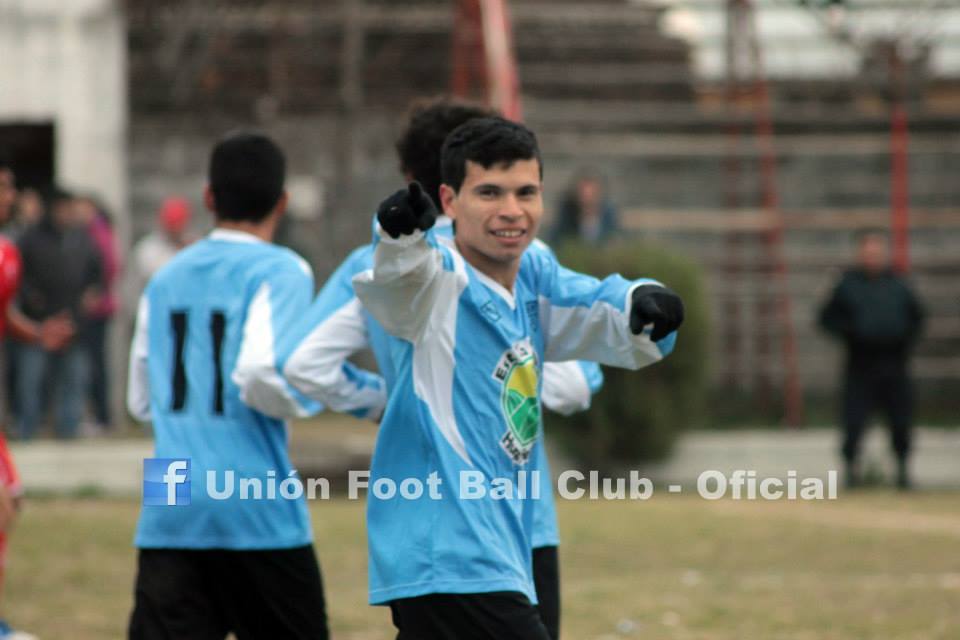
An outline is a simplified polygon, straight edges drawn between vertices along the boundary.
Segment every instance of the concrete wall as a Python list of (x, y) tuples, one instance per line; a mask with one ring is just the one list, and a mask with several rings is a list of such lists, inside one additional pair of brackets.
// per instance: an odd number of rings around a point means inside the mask
[[(853, 7), (846, 11), (823, 12), (823, 21), (798, 2), (787, 1), (755, 1), (756, 26), (763, 50), (766, 71), (773, 77), (786, 78), (852, 78), (857, 74), (861, 61), (856, 50), (827, 35), (826, 24), (846, 24), (856, 40), (863, 42), (878, 36), (891, 35), (913, 43), (932, 40), (934, 44), (929, 67), (935, 76), (960, 76), (960, 7), (954, 2), (928, 2), (913, 0), (849, 3)], [(663, 16), (663, 24), (668, 31), (689, 40), (694, 49), (695, 70), (701, 78), (721, 79), (725, 71), (724, 37), (726, 22), (725, 0), (658, 0), (671, 8)], [(636, 4), (648, 4), (648, 0), (630, 0)]]
[(126, 40), (125, 22), (117, 0), (0, 0), (0, 123), (53, 122), (55, 133), (55, 178), (66, 187), (95, 193), (102, 197), (116, 217), (121, 237), (128, 230), (127, 203), (126, 138), (127, 131)]
[[(130, 235), (130, 218), (128, 204), (127, 137), (127, 57), (126, 24), (119, 0), (0, 0), (0, 124), (50, 123), (54, 130), (54, 179), (65, 188), (99, 196), (113, 215), (120, 248), (127, 247)], [(109, 358), (114, 375), (112, 408), (116, 420), (123, 415), (122, 394), (128, 338), (126, 331), (128, 306), (114, 325)]]

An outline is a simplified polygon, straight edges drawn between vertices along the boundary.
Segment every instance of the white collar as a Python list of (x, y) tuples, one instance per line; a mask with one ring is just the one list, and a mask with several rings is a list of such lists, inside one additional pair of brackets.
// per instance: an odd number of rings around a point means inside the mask
[(507, 289), (503, 285), (474, 267), (473, 269), (479, 280), (486, 286), (503, 298), (512, 309), (516, 309), (516, 302), (514, 294)]
[[(471, 268), (481, 282), (500, 296), (509, 305), (511, 309), (515, 309), (516, 303), (514, 294), (501, 284), (475, 267), (471, 266)], [(441, 236), (437, 236), (437, 241), (453, 251), (459, 252), (456, 246), (454, 237)], [(453, 220), (445, 215), (441, 215), (436, 219), (435, 226), (441, 228), (453, 225)]]
[(233, 229), (215, 228), (208, 234), (208, 239), (233, 242), (252, 243), (266, 243), (262, 239), (248, 232)]

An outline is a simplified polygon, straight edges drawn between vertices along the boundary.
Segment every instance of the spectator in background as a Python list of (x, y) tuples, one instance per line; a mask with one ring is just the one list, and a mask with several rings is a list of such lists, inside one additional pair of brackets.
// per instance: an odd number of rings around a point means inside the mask
[(17, 401), (19, 434), (22, 439), (32, 439), (43, 416), (44, 381), (48, 373), (56, 390), (56, 434), (64, 439), (74, 437), (81, 418), (87, 368), (85, 351), (80, 347), (89, 328), (90, 313), (102, 294), (102, 267), (96, 247), (85, 230), (81, 229), (76, 222), (73, 198), (67, 193), (53, 186), (46, 199), (44, 216), (40, 223), (27, 231), (18, 243), (24, 267), (18, 301), (20, 310), (31, 322), (42, 323), (55, 318), (70, 321), (77, 329), (77, 338), (58, 348), (44, 343), (21, 344), (18, 349)]
[(570, 240), (577, 240), (593, 245), (600, 245), (608, 242), (618, 230), (618, 212), (607, 196), (603, 178), (598, 173), (591, 171), (581, 171), (575, 177), (561, 200), (554, 223), (548, 235), (548, 243), (557, 244)]
[(843, 342), (847, 351), (842, 407), (844, 431), (842, 453), (846, 467), (847, 486), (856, 486), (862, 481), (859, 457), (861, 440), (872, 410), (879, 408), (886, 414), (891, 432), (891, 443), (897, 459), (897, 485), (904, 490), (910, 486), (908, 458), (910, 452), (913, 411), (911, 382), (908, 361), (913, 346), (921, 332), (924, 318), (922, 307), (907, 281), (892, 271), (889, 262), (888, 238), (882, 230), (868, 230), (858, 235), (858, 264), (845, 272), (820, 313), (820, 323), (823, 329)]
[(43, 216), (44, 206), (40, 195), (34, 188), (25, 188), (19, 192), (13, 212), (13, 216), (3, 229), (8, 238), (15, 242), (19, 240), (27, 230), (37, 224)]
[(102, 269), (99, 295), (88, 299), (86, 310), (89, 316), (82, 346), (87, 352), (87, 360), (90, 372), (88, 390), (93, 409), (95, 424), (87, 426), (85, 435), (98, 435), (109, 429), (111, 424), (109, 393), (109, 377), (107, 353), (107, 338), (110, 324), (119, 307), (118, 297), (115, 289), (121, 265), (112, 223), (103, 206), (90, 196), (77, 198), (75, 205), (79, 224), (86, 230), (98, 251)]
[(192, 216), (192, 209), (189, 201), (181, 197), (170, 197), (163, 202), (158, 213), (158, 227), (139, 240), (133, 250), (133, 259), (139, 284), (138, 293), (142, 290), (151, 277), (178, 252), (196, 239), (188, 230)]
[[(28, 187), (17, 191), (14, 209), (4, 217), (3, 233), (11, 242), (16, 243), (28, 229), (34, 226), (43, 216), (44, 206), (41, 196), (35, 189)], [(18, 338), (8, 334), (4, 341), (5, 356), (4, 371), (5, 378), (3, 388), (6, 398), (9, 415), (15, 416), (19, 413), (16, 405), (17, 359), (16, 353), (19, 343)]]

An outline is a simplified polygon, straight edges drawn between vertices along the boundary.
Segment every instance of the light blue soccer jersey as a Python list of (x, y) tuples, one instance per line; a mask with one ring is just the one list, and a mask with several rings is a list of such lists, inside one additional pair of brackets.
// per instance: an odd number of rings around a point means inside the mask
[[(292, 252), (242, 232), (219, 230), (176, 255), (149, 283), (142, 297), (131, 357), (129, 408), (136, 417), (153, 420), (156, 458), (189, 458), (191, 462), (191, 503), (187, 506), (143, 506), (134, 543), (140, 548), (233, 549), (274, 549), (308, 545), (313, 538), (304, 499), (240, 499), (240, 478), (259, 479), (266, 498), (271, 475), (277, 487), (293, 470), (288, 455), (287, 424), (256, 410), (242, 399), (248, 380), (258, 378), (262, 404), (273, 405), (281, 415), (308, 414), (319, 409), (286, 384), (275, 372), (274, 342), (309, 305), (313, 294), (313, 281), (309, 266)], [(207, 472), (216, 472), (215, 490), (224, 491), (228, 470), (233, 472), (236, 483), (232, 498), (214, 500), (207, 485)]]
[[(278, 342), (278, 366), (288, 380), (302, 392), (315, 398), (323, 398), (330, 408), (360, 416), (369, 415), (368, 406), (375, 404), (368, 394), (376, 393), (376, 382), (339, 372), (335, 364), (360, 349), (372, 348), (388, 390), (392, 388), (396, 377), (393, 350), (402, 353), (401, 345), (393, 340), (360, 304), (353, 289), (352, 277), (373, 267), (373, 245), (367, 245), (353, 251), (328, 280), (312, 305), (295, 328)], [(587, 408), (592, 394), (602, 386), (603, 378), (599, 365), (587, 362), (548, 363), (544, 374), (543, 399), (548, 408), (566, 414)], [(533, 548), (559, 545), (559, 536), (551, 475), (544, 446), (538, 447), (532, 467), (541, 471), (542, 498), (534, 505)], [(453, 230), (450, 218), (441, 217), (429, 234), (439, 242), (452, 247)], [(555, 260), (546, 244), (537, 242), (528, 250), (543, 253)], [(381, 403), (387, 401), (384, 393)]]
[[(367, 521), (370, 557), (370, 602), (375, 604), (433, 593), (521, 592), (536, 603), (531, 573), (535, 501), (523, 498), (518, 488), (524, 486), (529, 497), (534, 485), (522, 472), (536, 471), (542, 451), (539, 395), (544, 361), (588, 360), (635, 369), (660, 360), (673, 349), (674, 333), (655, 344), (647, 332), (638, 336), (629, 331), (629, 304), (632, 288), (645, 282), (611, 276), (602, 281), (564, 269), (542, 252), (526, 252), (512, 293), (466, 263), (456, 251), (419, 233), (394, 240), (382, 234), (374, 254), (374, 269), (354, 277), (354, 288), (361, 303), (388, 331), (395, 378), (381, 426), (371, 468), (371, 483), (417, 478), (424, 481), (435, 473), (440, 480), (439, 500), (426, 493), (415, 500), (398, 495), (384, 499), (368, 496)], [(461, 482), (479, 476), (488, 491), (512, 484), (511, 499), (471, 498), (474, 487)]]

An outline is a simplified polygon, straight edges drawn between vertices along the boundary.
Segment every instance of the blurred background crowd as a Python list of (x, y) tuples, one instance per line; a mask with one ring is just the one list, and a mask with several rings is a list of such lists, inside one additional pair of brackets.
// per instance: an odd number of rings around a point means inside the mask
[[(38, 436), (49, 413), (55, 437), (65, 439), (106, 435), (123, 416), (116, 416), (115, 395), (123, 390), (123, 380), (109, 356), (109, 340), (122, 300), (136, 299), (153, 273), (195, 237), (189, 229), (191, 206), (184, 198), (172, 197), (163, 202), (158, 213), (156, 228), (139, 239), (129, 254), (129, 263), (124, 262), (114, 227), (114, 219), (96, 195), (70, 193), (51, 183), (41, 190), (29, 187), (12, 191), (10, 216), (0, 232), (19, 249), (21, 261), (20, 287), (12, 304), (30, 321), (38, 325), (59, 320), (70, 338), (47, 345), (43, 340), (25, 340), (15, 332), (6, 338), (3, 378), (5, 423), (13, 438), (26, 441)], [(122, 327), (116, 330), (126, 336)]]

